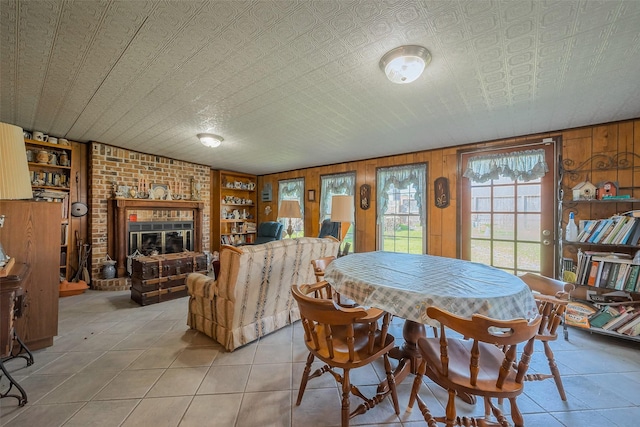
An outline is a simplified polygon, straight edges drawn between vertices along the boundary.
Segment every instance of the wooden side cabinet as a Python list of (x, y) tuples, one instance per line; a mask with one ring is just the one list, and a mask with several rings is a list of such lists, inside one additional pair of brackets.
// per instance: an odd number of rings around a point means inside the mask
[(21, 284), (25, 299), (25, 309), (23, 315), (15, 323), (16, 332), (31, 351), (50, 346), (58, 330), (58, 302), (60, 274), (59, 266), (60, 256), (60, 202), (12, 201), (1, 201), (0, 212), (6, 216), (4, 227), (0, 228), (0, 239), (7, 255), (29, 265), (31, 270), (28, 276)]

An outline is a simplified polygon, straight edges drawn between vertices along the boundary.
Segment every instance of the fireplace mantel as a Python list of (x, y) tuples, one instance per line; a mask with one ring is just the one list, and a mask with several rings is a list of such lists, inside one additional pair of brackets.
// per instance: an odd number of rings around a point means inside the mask
[(109, 200), (108, 209), (108, 220), (107, 229), (109, 230), (108, 245), (108, 253), (115, 254), (115, 259), (117, 262), (117, 267), (118, 277), (124, 277), (126, 273), (127, 243), (128, 236), (127, 233), (128, 210), (154, 210), (158, 209), (179, 210), (189, 210), (193, 211), (194, 226), (194, 248), (196, 252), (202, 252), (202, 235), (204, 202), (200, 201), (174, 200), (160, 200), (116, 198)]

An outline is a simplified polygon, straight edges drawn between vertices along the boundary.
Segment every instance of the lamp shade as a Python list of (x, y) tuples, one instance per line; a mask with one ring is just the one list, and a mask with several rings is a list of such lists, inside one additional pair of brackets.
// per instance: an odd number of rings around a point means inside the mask
[(282, 200), (279, 208), (278, 215), (281, 218), (302, 218), (300, 206), (298, 200)]
[(350, 195), (332, 195), (331, 210), (331, 214), (330, 218), (332, 222), (349, 222), (349, 223), (354, 221), (354, 197)]
[(23, 129), (17, 126), (4, 123), (0, 123), (0, 200), (29, 199), (33, 197), (23, 134)]

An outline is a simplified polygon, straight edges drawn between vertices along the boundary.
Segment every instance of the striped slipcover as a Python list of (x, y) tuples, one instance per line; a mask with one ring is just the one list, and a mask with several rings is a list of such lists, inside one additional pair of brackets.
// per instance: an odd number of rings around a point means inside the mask
[(314, 283), (316, 279), (311, 264), (311, 260), (332, 255), (336, 257), (339, 249), (339, 242), (332, 238), (304, 238), (286, 239), (263, 244), (236, 248), (224, 245), (220, 252), (220, 272), (217, 280), (198, 273), (191, 273), (187, 279), (188, 292), (190, 296), (187, 324), (192, 328), (204, 333), (217, 341), (229, 351), (244, 345), (300, 319), (299, 311), (291, 295), (290, 288), (294, 284)]

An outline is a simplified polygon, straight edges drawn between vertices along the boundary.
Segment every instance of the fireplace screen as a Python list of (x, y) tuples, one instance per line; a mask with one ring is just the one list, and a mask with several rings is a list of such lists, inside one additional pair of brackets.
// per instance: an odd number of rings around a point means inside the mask
[(129, 225), (129, 242), (128, 253), (132, 254), (138, 251), (146, 256), (160, 254), (166, 254), (187, 251), (193, 251), (193, 222), (131, 222)]

